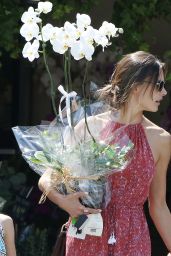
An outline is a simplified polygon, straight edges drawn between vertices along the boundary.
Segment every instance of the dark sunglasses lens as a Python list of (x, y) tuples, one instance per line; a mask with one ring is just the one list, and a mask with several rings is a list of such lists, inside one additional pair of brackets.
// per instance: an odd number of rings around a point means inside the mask
[(165, 82), (163, 81), (158, 81), (156, 85), (157, 85), (157, 89), (158, 91), (162, 91), (165, 85)]

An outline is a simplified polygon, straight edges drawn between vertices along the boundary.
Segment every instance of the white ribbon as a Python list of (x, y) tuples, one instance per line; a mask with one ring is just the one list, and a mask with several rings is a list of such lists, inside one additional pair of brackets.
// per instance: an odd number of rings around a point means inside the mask
[(113, 245), (116, 243), (116, 239), (113, 231), (109, 238), (108, 243), (108, 244)]
[(61, 104), (64, 99), (66, 99), (66, 108), (67, 120), (70, 127), (72, 127), (71, 122), (71, 115), (70, 100), (71, 98), (75, 98), (77, 94), (75, 91), (73, 91), (69, 93), (68, 93), (65, 91), (63, 86), (61, 84), (58, 88), (58, 89), (63, 95), (60, 100), (59, 109), (59, 115), (62, 122), (63, 124), (63, 119), (61, 107)]

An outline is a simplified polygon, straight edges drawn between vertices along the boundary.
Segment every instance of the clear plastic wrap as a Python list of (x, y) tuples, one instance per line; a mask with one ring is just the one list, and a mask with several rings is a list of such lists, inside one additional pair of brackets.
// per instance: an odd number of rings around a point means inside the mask
[[(88, 122), (90, 125), (93, 121), (96, 128), (92, 133), (91, 136), (83, 136), (80, 134), (84, 134), (86, 128), (84, 120), (73, 129), (64, 124), (56, 124), (55, 122), (49, 125), (41, 125), (29, 127), (14, 127), (13, 131), (23, 156), (33, 170), (41, 175), (49, 168), (53, 170), (49, 187), (55, 187), (60, 193), (65, 194), (72, 193), (78, 191), (83, 191), (88, 192), (88, 196), (82, 201), (84, 205), (95, 208), (106, 206), (110, 199), (110, 189), (107, 180), (107, 176), (119, 171), (123, 171), (131, 160), (134, 152), (134, 146), (126, 132), (125, 126), (122, 126), (113, 133), (113, 127), (114, 121), (106, 118), (104, 114), (104, 124), (102, 127), (97, 124), (98, 130), (92, 117), (88, 118)], [(100, 123), (103, 123), (103, 117), (100, 117)], [(80, 108), (76, 111), (81, 111)], [(91, 106), (93, 111), (94, 107)]]

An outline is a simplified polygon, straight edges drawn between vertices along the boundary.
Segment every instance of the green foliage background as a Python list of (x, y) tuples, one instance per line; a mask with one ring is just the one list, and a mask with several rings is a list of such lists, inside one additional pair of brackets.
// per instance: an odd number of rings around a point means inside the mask
[(167, 21), (171, 21), (171, 0), (139, 0), (131, 1), (119, 0), (115, 0), (114, 3), (113, 13), (112, 20), (116, 25), (124, 28), (124, 35), (122, 41), (118, 40), (119, 44), (123, 47), (124, 52), (129, 52), (139, 50), (150, 50), (150, 45), (146, 43), (144, 37), (144, 33), (150, 30), (151, 21), (154, 19), (162, 19)]

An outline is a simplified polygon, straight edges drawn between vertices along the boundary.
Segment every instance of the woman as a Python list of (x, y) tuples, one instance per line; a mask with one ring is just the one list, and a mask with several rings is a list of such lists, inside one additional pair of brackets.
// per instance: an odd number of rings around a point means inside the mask
[(9, 216), (2, 214), (0, 214), (0, 256), (16, 256), (15, 242), (14, 233), (14, 229), (13, 220)]
[[(148, 197), (149, 203), (149, 212), (159, 232), (169, 251), (171, 251), (171, 215), (165, 201), (166, 183), (166, 173), (171, 151), (171, 139), (169, 134), (163, 129), (154, 124), (143, 115), (144, 111), (156, 112), (163, 98), (167, 93), (164, 87), (164, 65), (154, 55), (141, 51), (123, 56), (116, 66), (109, 85), (100, 90), (100, 98), (108, 102), (114, 108), (110, 111), (101, 115), (89, 118), (88, 122), (91, 133), (95, 136), (102, 128), (105, 133), (105, 127), (110, 124), (112, 126), (113, 132), (119, 128), (125, 126), (125, 130), (133, 142), (136, 149), (135, 154), (130, 163), (124, 171), (110, 176), (109, 179), (112, 189), (111, 200), (106, 208), (102, 210), (102, 214), (104, 222), (104, 227), (102, 237), (89, 236), (87, 235), (85, 240), (78, 239), (67, 236), (66, 251), (66, 256), (126, 256), (151, 256), (151, 246), (148, 228), (143, 210), (143, 205)], [(69, 213), (70, 216), (75, 217), (85, 213), (97, 213), (102, 209), (93, 209), (87, 208), (80, 203), (79, 199), (87, 195), (84, 193), (76, 193), (69, 195), (61, 195), (54, 190), (51, 190), (47, 197), (52, 201)], [(39, 186), (43, 192), (48, 187), (51, 170), (48, 170), (40, 179)], [(76, 133), (82, 137), (84, 123), (80, 122), (76, 128)], [(117, 242), (109, 245), (109, 239), (113, 233)]]

